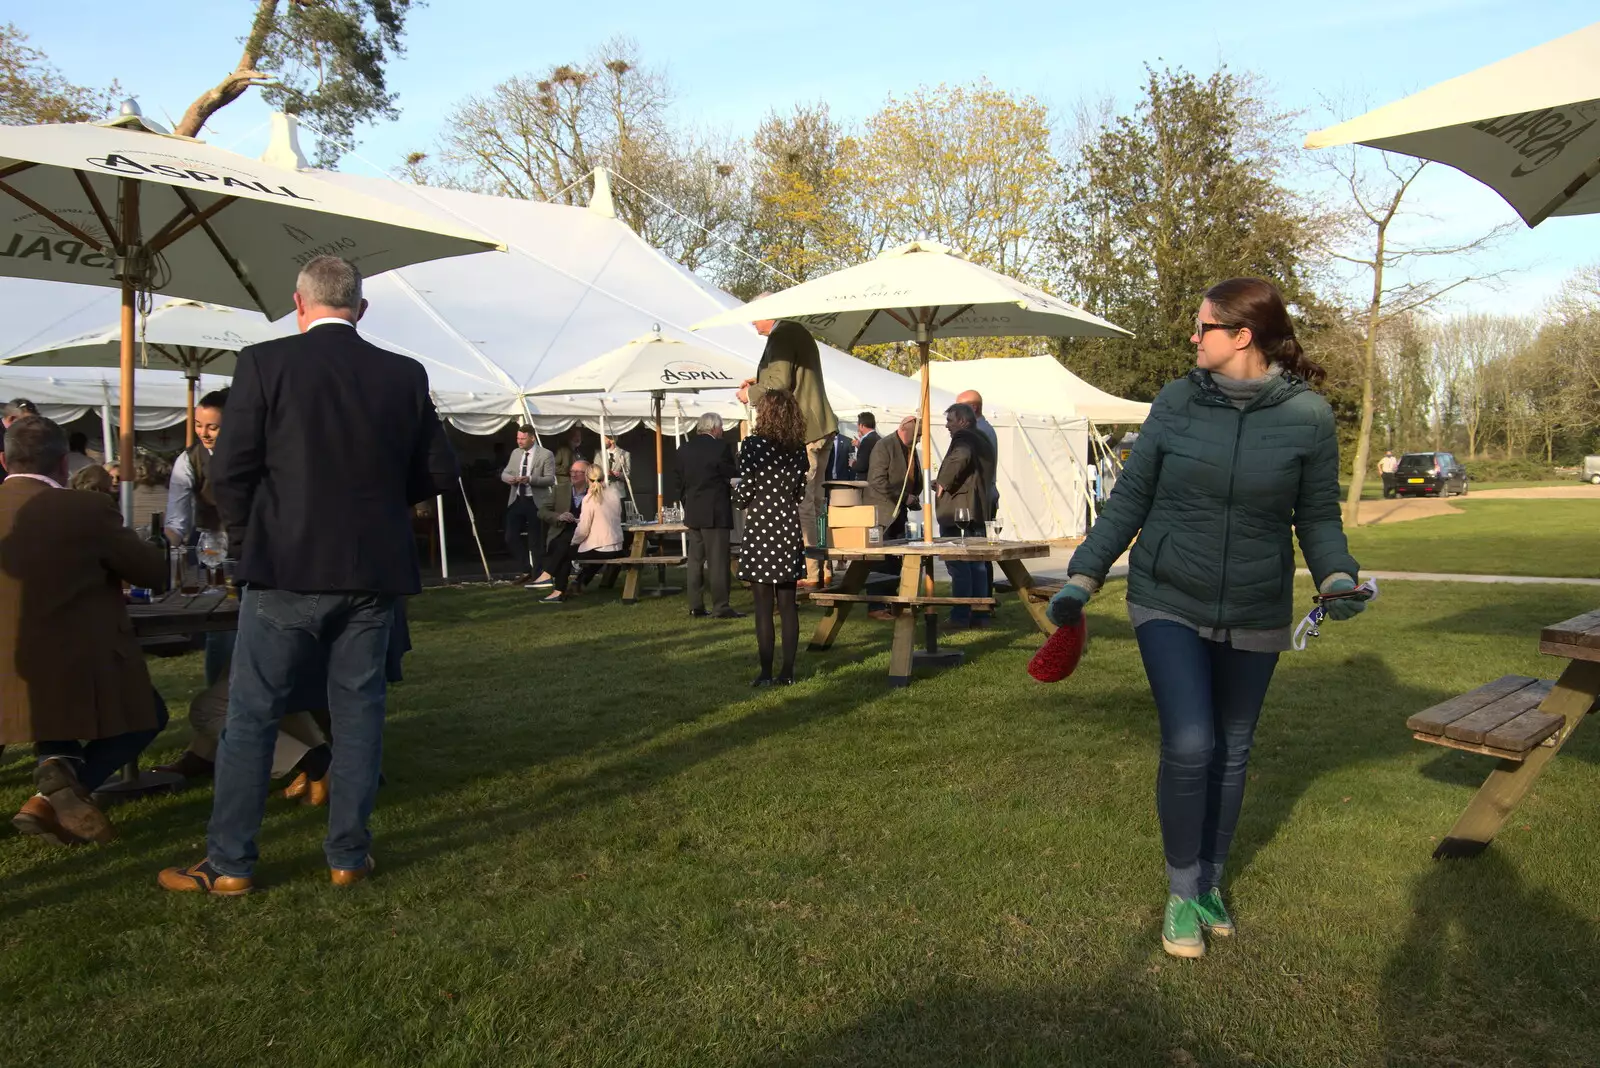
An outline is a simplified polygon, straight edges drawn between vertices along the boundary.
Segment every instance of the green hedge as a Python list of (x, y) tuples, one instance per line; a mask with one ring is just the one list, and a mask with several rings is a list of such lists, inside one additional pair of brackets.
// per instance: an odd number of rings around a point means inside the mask
[(1475, 481), (1547, 481), (1564, 477), (1542, 461), (1525, 459), (1485, 459), (1463, 462), (1470, 478)]

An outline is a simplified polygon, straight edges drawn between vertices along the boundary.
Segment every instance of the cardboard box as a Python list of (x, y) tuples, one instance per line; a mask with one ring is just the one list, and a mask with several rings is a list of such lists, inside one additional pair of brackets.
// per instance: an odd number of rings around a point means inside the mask
[(830, 527), (828, 531), (828, 545), (832, 547), (862, 549), (867, 547), (867, 537), (868, 527)]
[(840, 506), (836, 505), (828, 508), (827, 519), (829, 528), (863, 528), (876, 525), (876, 508), (871, 505), (860, 505)]

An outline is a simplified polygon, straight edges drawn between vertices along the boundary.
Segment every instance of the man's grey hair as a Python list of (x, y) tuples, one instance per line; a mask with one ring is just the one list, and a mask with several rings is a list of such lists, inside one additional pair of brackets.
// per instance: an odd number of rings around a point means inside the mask
[(946, 415), (955, 417), (957, 421), (967, 426), (975, 426), (977, 417), (972, 405), (957, 403), (946, 409)]
[(70, 449), (66, 432), (54, 421), (35, 415), (27, 415), (13, 422), (4, 434), (4, 452), (7, 471), (14, 474), (36, 474), (52, 476), (59, 472)]
[(338, 256), (322, 255), (311, 259), (301, 270), (295, 286), (304, 303), (315, 306), (354, 311), (360, 307), (362, 299), (362, 274), (354, 264)]
[(718, 413), (708, 412), (699, 417), (696, 424), (696, 433), (702, 435), (710, 435), (721, 429), (723, 425), (722, 417)]

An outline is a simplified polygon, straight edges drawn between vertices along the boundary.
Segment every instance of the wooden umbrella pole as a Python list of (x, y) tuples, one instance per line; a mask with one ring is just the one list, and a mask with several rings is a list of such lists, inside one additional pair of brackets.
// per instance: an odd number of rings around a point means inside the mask
[(196, 439), (196, 419), (195, 410), (197, 386), (197, 376), (192, 374), (186, 374), (187, 386), (187, 394), (186, 413), (187, 417), (186, 432), (186, 448), (192, 448)]
[(135, 436), (134, 342), (136, 327), (136, 289), (133, 275), (139, 222), (139, 182), (124, 179), (120, 184), (119, 224), (121, 231), (120, 252), (122, 256), (120, 327), (120, 439), (118, 451), (120, 494), (125, 524), (134, 525), (132, 510), (133, 488), (136, 469)]
[(919, 322), (918, 327), (919, 338), (918, 343), (921, 379), (920, 409), (923, 462), (923, 540), (925, 544), (932, 544), (934, 531), (934, 500), (932, 486), (931, 415), (931, 404), (929, 362), (929, 343), (926, 333), (926, 324)]
[(663, 445), (662, 422), (662, 407), (664, 396), (661, 391), (654, 391), (653, 396), (655, 415), (655, 433), (657, 496), (657, 521), (661, 520), (664, 513)]

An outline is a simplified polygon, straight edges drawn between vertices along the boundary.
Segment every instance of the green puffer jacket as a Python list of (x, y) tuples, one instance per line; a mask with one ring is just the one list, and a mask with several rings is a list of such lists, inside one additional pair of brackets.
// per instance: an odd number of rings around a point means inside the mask
[(1292, 525), (1316, 584), (1335, 573), (1359, 573), (1343, 533), (1338, 486), (1338, 453), (1332, 409), (1300, 378), (1285, 374), (1268, 383), (1244, 410), (1233, 407), (1204, 370), (1196, 370), (1162, 389), (1100, 517), (1069, 562), (1069, 571), (1103, 581), (1113, 563), (1138, 534), (1130, 559), (1128, 601), (1172, 613), (1201, 626), (1256, 629), (1284, 628), (1294, 620)]

